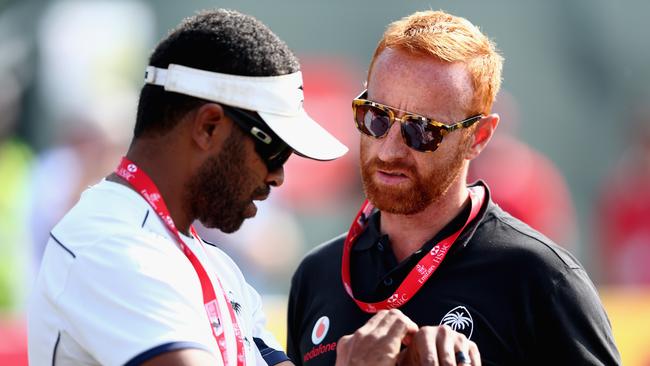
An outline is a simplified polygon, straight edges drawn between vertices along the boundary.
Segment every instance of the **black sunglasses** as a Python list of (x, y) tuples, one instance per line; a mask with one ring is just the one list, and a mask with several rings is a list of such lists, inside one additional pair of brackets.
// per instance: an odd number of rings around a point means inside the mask
[(270, 129), (257, 113), (242, 109), (225, 105), (222, 105), (225, 113), (231, 119), (246, 133), (250, 133), (253, 137), (256, 151), (267, 167), (269, 172), (277, 170), (285, 164), (293, 152), (293, 149), (288, 145)]
[[(358, 130), (366, 135), (376, 138), (381, 138), (385, 136), (394, 122), (398, 120), (401, 124), (401, 134), (407, 146), (417, 151), (424, 152), (433, 152), (438, 148), (445, 135), (457, 129), (470, 127), (484, 116), (480, 114), (456, 123), (449, 125), (415, 114), (404, 111), (365, 99), (368, 91), (364, 90), (352, 103), (355, 124)], [(402, 117), (396, 117), (397, 113), (402, 113)]]

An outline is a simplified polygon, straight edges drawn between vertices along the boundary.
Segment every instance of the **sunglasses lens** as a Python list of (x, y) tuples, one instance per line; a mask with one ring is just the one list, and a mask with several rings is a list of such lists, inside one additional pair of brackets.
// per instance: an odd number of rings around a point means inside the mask
[(282, 166), (286, 163), (293, 152), (291, 148), (287, 146), (282, 150), (274, 155), (264, 159), (268, 168), (269, 172), (274, 171)]
[(374, 137), (381, 137), (390, 129), (390, 120), (389, 115), (384, 111), (371, 105), (360, 105), (356, 107), (355, 120), (358, 129), (365, 134)]
[(402, 124), (402, 132), (407, 146), (419, 151), (435, 151), (439, 145), (442, 139), (442, 134), (440, 128), (431, 125), (425, 122), (417, 120), (408, 120)]

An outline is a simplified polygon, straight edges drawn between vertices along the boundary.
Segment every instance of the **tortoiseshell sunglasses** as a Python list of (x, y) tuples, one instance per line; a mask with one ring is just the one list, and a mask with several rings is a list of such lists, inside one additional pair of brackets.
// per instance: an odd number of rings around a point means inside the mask
[[(449, 125), (415, 114), (410, 113), (365, 99), (368, 91), (364, 90), (358, 97), (353, 100), (352, 105), (355, 123), (358, 130), (366, 135), (376, 138), (381, 138), (385, 136), (394, 122), (398, 120), (401, 124), (401, 133), (407, 146), (417, 151), (424, 152), (433, 152), (438, 148), (445, 135), (457, 129), (470, 127), (484, 116), (480, 114), (456, 123)], [(402, 117), (395, 117), (399, 112), (403, 113)]]

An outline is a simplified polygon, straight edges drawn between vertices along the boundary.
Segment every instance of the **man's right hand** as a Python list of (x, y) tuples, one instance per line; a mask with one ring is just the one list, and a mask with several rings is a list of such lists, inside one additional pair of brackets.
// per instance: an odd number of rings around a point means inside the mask
[(394, 366), (397, 361), (402, 344), (409, 345), (412, 336), (418, 331), (418, 326), (400, 311), (396, 309), (381, 310), (353, 334), (344, 336), (338, 341), (336, 349), (337, 354), (336, 361), (336, 366), (374, 365), (383, 366)]
[[(418, 329), (417, 325), (398, 309), (381, 310), (353, 334), (342, 337), (337, 344), (336, 366), (377, 365), (381, 366), (408, 365), (459, 365), (463, 366), (470, 365), (477, 366), (481, 365), (480, 355), (476, 344), (470, 341), (462, 334), (454, 331), (446, 326), (425, 326)], [(402, 344), (408, 347), (400, 352)]]

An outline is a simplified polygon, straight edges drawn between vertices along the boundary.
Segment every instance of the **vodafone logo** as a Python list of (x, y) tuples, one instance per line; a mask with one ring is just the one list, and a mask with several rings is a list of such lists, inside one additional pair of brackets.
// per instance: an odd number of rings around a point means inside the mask
[(127, 169), (129, 172), (134, 173), (137, 171), (137, 167), (136, 165), (131, 163), (132, 164), (128, 164)]
[(317, 345), (321, 343), (327, 334), (329, 329), (330, 324), (330, 320), (327, 316), (323, 316), (318, 319), (314, 326), (313, 331), (312, 329), (311, 339), (314, 345)]

